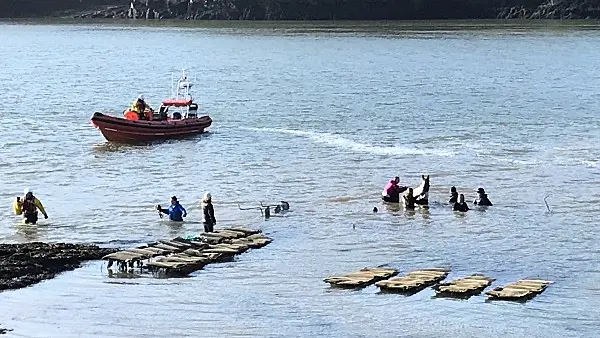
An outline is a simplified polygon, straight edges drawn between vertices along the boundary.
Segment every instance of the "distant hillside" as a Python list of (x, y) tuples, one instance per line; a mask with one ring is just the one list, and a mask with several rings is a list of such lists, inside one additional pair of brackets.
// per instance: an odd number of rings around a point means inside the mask
[(0, 17), (11, 18), (61, 16), (92, 18), (118, 18), (212, 20), (326, 20), (429, 19), (487, 19), (491, 18), (514, 19), (571, 19), (600, 18), (600, 0), (413, 0), (132, 0), (0, 0)]

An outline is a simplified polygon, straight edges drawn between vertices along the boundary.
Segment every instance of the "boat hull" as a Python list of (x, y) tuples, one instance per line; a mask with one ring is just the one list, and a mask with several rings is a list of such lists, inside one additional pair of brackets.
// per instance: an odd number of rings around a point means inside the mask
[(203, 116), (196, 118), (177, 120), (158, 121), (132, 120), (128, 120), (123, 118), (107, 115), (97, 112), (92, 116), (91, 121), (94, 126), (99, 129), (105, 138), (110, 142), (125, 143), (140, 143), (181, 138), (200, 134), (212, 124), (212, 119), (208, 116)]

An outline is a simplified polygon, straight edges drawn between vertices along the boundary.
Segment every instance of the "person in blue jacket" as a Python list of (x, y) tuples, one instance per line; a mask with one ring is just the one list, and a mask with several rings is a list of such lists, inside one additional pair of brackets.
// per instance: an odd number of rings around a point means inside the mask
[(157, 206), (157, 210), (162, 213), (168, 214), (171, 221), (183, 221), (182, 217), (186, 217), (187, 216), (187, 212), (184, 207), (180, 204), (179, 203), (175, 195), (171, 199), (171, 204), (168, 209), (164, 209), (159, 205)]

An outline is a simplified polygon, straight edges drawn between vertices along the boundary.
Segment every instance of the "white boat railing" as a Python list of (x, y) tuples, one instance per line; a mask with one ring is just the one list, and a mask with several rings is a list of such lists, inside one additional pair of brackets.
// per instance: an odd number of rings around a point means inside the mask
[(181, 75), (178, 80), (175, 80), (175, 74), (171, 73), (171, 98), (178, 100), (188, 100), (192, 102), (193, 106), (188, 105), (184, 107), (179, 107), (183, 118), (193, 117), (197, 116), (197, 104), (193, 103), (193, 98), (190, 91), (193, 85), (187, 74), (185, 69), (182, 69)]

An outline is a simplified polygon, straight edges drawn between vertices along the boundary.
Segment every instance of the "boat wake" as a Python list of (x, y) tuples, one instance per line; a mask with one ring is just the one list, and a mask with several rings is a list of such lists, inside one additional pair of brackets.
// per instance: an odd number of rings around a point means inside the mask
[(379, 155), (384, 155), (388, 156), (393, 155), (415, 155), (452, 156), (456, 154), (450, 150), (430, 149), (420, 149), (415, 147), (401, 146), (382, 146), (360, 143), (334, 134), (323, 132), (315, 132), (289, 129), (269, 128), (262, 128), (242, 127), (246, 130), (261, 132), (285, 134), (293, 135), (307, 138), (316, 143), (357, 152), (369, 153)]

